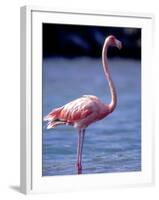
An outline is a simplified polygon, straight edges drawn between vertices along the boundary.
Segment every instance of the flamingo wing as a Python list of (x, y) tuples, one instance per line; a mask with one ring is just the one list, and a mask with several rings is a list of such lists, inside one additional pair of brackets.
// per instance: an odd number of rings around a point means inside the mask
[(95, 113), (95, 114), (99, 112), (99, 104), (102, 104), (98, 98), (94, 96), (89, 95), (85, 95), (80, 98), (74, 100), (69, 103), (64, 105), (64, 106), (57, 108), (50, 112), (44, 119), (45, 120), (49, 121), (48, 126), (48, 128), (53, 128), (58, 125), (65, 124), (74, 125), (74, 123), (81, 121), (87, 118), (92, 114)]
[(84, 96), (82, 97), (77, 99), (65, 105), (62, 110), (60, 114), (60, 118), (63, 120), (65, 120), (69, 123), (74, 123), (72, 122), (78, 121), (85, 118), (93, 112), (91, 104), (92, 104), (92, 100), (91, 102), (90, 99), (86, 98)]

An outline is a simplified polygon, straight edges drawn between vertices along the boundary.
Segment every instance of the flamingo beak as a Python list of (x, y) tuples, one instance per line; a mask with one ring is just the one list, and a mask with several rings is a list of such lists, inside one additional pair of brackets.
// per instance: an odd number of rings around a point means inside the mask
[(116, 46), (119, 50), (122, 48), (122, 43), (118, 40), (116, 38), (115, 42)]

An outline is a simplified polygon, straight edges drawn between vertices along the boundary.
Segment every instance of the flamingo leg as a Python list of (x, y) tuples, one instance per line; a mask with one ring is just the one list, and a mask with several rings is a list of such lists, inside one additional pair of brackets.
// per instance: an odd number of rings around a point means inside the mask
[(81, 149), (80, 151), (81, 147), (81, 131), (80, 129), (78, 133), (78, 137), (77, 150), (77, 161), (76, 165), (77, 169), (77, 173), (80, 174), (82, 169), (81, 162), (80, 163), (81, 158), (80, 160), (81, 155), (80, 157)]
[(82, 160), (82, 156), (83, 146), (85, 134), (85, 129), (83, 129), (82, 134), (81, 138), (82, 136), (81, 144), (81, 153), (80, 151), (81, 157), (81, 162)]
[(77, 152), (77, 161), (76, 165), (77, 169), (77, 173), (80, 174), (82, 173), (82, 163), (81, 165), (82, 157), (82, 153), (84, 140), (85, 132), (85, 128), (84, 130), (80, 130), (78, 133), (78, 137)]

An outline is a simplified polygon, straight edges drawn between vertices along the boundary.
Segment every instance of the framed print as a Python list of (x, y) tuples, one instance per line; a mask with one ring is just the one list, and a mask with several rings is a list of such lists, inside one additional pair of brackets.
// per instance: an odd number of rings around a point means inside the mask
[(30, 7), (21, 7), (21, 191), (24, 193), (69, 191), (111, 187), (128, 185), (147, 185), (153, 183), (153, 116), (152, 79), (151, 72), (153, 67), (152, 62), (152, 34), (153, 16), (146, 14), (140, 14), (86, 11), (69, 11), (46, 8)]

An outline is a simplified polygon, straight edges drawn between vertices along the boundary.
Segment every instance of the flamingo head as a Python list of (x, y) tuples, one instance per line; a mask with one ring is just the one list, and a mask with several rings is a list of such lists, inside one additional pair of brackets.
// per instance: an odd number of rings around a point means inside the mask
[(119, 42), (118, 38), (117, 40), (115, 36), (111, 35), (106, 38), (107, 43), (111, 46), (114, 46), (118, 48), (119, 49), (123, 48), (122, 47), (122, 44), (120, 40)]

